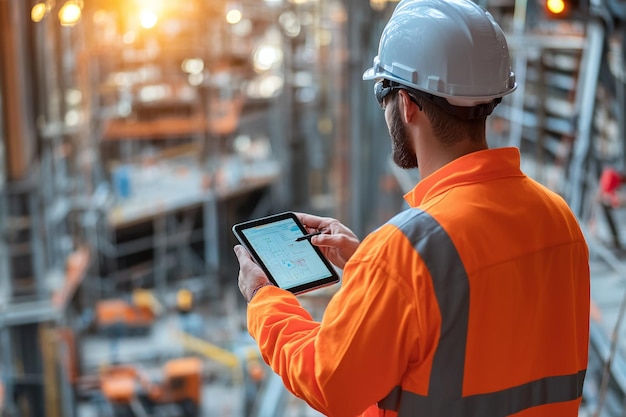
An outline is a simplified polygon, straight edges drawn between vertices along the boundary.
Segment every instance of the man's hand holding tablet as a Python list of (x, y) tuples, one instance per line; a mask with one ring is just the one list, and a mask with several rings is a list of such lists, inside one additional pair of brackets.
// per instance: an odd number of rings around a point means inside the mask
[(286, 212), (234, 225), (232, 229), (239, 242), (247, 249), (253, 259), (266, 275), (272, 284), (296, 294), (301, 294), (319, 288), (334, 284), (339, 282), (339, 277), (336, 271), (322, 253), (320, 249), (311, 243), (311, 238), (325, 230), (316, 230), (312, 232), (304, 227), (295, 214), (291, 212)]

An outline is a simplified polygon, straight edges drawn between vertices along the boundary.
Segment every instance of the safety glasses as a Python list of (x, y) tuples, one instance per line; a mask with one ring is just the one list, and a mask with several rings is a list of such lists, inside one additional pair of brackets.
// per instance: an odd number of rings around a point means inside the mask
[(386, 106), (384, 101), (385, 97), (389, 95), (395, 88), (389, 84), (391, 83), (387, 80), (380, 80), (374, 84), (374, 92), (375, 96), (380, 108), (384, 110)]
[(384, 110), (386, 106), (384, 98), (389, 95), (392, 91), (397, 90), (405, 90), (409, 96), (412, 101), (422, 110), (422, 108), (414, 94), (404, 86), (398, 83), (388, 80), (384, 79), (379, 81), (374, 84), (374, 93), (380, 108)]

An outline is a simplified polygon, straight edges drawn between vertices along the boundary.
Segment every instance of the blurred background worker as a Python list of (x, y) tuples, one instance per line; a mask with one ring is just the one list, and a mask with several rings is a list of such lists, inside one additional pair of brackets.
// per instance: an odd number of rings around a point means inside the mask
[(411, 208), (393, 217), (360, 243), (351, 231), (334, 219), (301, 214), (300, 218), (310, 231), (325, 229), (328, 233), (311, 238), (338, 268), (343, 268), (343, 286), (331, 300), (320, 323), (315, 321), (292, 294), (268, 284), (267, 278), (241, 246), (234, 247), (240, 264), (239, 287), (248, 304), (248, 327), (266, 361), (282, 378), (288, 389), (328, 416), (380, 415), (475, 416), (577, 416), (586, 369), (589, 331), (589, 252), (578, 222), (562, 198), (522, 173), (518, 148), (488, 149), (484, 122), (502, 98), (517, 88), (504, 34), (491, 15), (471, 1), (403, 0), (398, 4), (382, 34), (377, 58), (362, 78), (376, 81), (374, 91), (390, 131), (394, 163), (403, 168), (418, 168), (422, 179), (405, 197)]
[(193, 310), (194, 306), (193, 294), (190, 290), (183, 288), (178, 291), (176, 295), (177, 307), (179, 315), (180, 330), (188, 334), (197, 338), (201, 338), (203, 335), (204, 325), (201, 316)]

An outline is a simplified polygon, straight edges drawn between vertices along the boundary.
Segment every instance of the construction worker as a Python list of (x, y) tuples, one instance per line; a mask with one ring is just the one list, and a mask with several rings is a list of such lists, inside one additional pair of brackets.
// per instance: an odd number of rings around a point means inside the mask
[(505, 36), (490, 14), (469, 0), (401, 0), (383, 31), (373, 67), (365, 72), (363, 79), (376, 81), (374, 91), (388, 124), (394, 161), (403, 168), (418, 168), (422, 180), (404, 197), (410, 206), (361, 241), (336, 219), (298, 214), (308, 231), (325, 230), (311, 239), (337, 267), (343, 268), (342, 286), (329, 302), (321, 322), (314, 321), (293, 295), (272, 285), (242, 246), (234, 247), (240, 266), (239, 287), (248, 304), (248, 330), (257, 342), (264, 360), (279, 374), (289, 390), (326, 416), (381, 416), (478, 417), (489, 416), (550, 417), (577, 416), (587, 364), (589, 309), (589, 277), (588, 250), (577, 221), (562, 198), (520, 172), (520, 152), (515, 148), (487, 149), (484, 121), (502, 97), (516, 89)]
[(182, 332), (197, 338), (202, 338), (203, 336), (204, 324), (202, 318), (199, 313), (193, 311), (194, 305), (193, 293), (189, 289), (183, 288), (178, 290), (176, 297), (176, 305), (178, 312), (180, 329)]

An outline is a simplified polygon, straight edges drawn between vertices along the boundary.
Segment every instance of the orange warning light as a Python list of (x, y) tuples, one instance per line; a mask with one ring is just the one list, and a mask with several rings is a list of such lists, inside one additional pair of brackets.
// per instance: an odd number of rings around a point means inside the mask
[(566, 8), (566, 5), (564, 0), (547, 0), (546, 3), (547, 10), (551, 13), (555, 15), (558, 15), (564, 13)]

